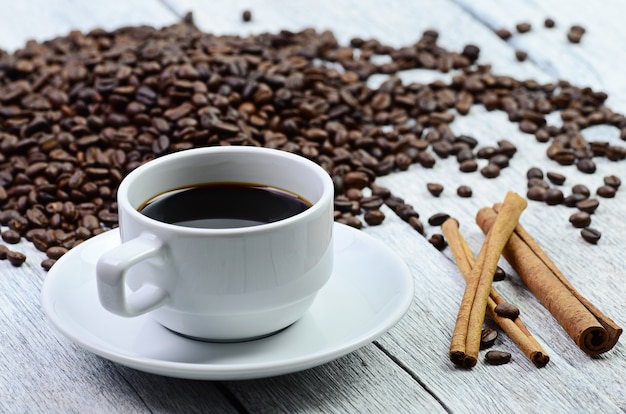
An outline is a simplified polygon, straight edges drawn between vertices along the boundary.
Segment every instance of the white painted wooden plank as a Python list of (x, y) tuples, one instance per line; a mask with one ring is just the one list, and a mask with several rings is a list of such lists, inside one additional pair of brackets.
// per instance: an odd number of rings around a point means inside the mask
[(22, 1), (0, 0), (0, 21), (0, 48), (8, 51), (12, 51), (23, 46), (27, 40), (32, 39), (41, 41), (65, 34), (72, 30), (88, 31), (97, 28), (110, 30), (129, 25), (147, 25), (160, 26), (172, 24), (179, 20), (178, 16), (157, 0), (141, 0), (83, 1), (61, 0), (36, 0)]
[[(610, 102), (620, 103), (625, 96), (618, 79), (619, 67), (613, 67), (607, 59), (579, 61), (580, 45), (584, 52), (592, 33), (603, 39), (621, 38), (619, 24), (602, 25), (603, 21), (617, 22), (617, 2), (602, 13), (581, 2), (540, 3), (509, 2), (504, 6), (488, 1), (462, 3), (490, 25), (486, 28), (450, 2), (386, 2), (383, 8), (373, 2), (272, 2), (194, 2), (190, 0), (167, 1), (180, 15), (191, 9), (201, 29), (218, 33), (246, 33), (313, 26), (332, 29), (343, 44), (356, 35), (378, 38), (393, 45), (411, 44), (427, 27), (441, 30), (441, 45), (458, 50), (467, 42), (481, 45), (481, 61), (493, 63), (495, 72), (544, 80), (571, 76), (575, 84), (596, 86), (610, 93)], [(625, 410), (625, 351), (622, 343), (599, 359), (590, 359), (577, 349), (536, 300), (513, 277), (510, 283), (498, 285), (503, 295), (521, 307), (527, 324), (554, 358), (548, 367), (536, 371), (505, 337), (502, 346), (514, 353), (514, 363), (499, 368), (480, 365), (473, 371), (455, 371), (447, 360), (448, 341), (463, 283), (451, 262), (391, 214), (384, 226), (364, 230), (394, 246), (410, 266), (417, 280), (416, 302), (406, 319), (378, 342), (409, 368), (453, 412), (486, 412), (493, 406), (512, 412), (572, 412), (579, 408), (616, 412)], [(1, 395), (13, 393), (17, 411), (40, 411), (66, 402), (70, 410), (97, 407), (99, 412), (152, 410), (157, 411), (191, 410), (195, 403), (209, 412), (214, 398), (218, 408), (227, 407), (211, 383), (165, 379), (121, 368), (76, 349), (67, 352), (68, 343), (50, 330), (39, 331), (43, 321), (37, 305), (39, 284), (26, 281), (44, 277), (35, 252), (29, 252), (30, 266), (15, 271), (3, 261), (0, 303), (3, 314), (0, 330), (6, 337), (0, 352), (9, 365), (1, 378)], [(420, 403), (432, 405), (419, 386), (388, 359), (383, 358), (373, 345), (330, 364), (303, 373), (259, 381), (234, 382), (226, 385), (248, 409), (259, 411), (277, 407), (285, 411), (331, 411), (365, 411), (369, 407), (422, 408)], [(498, 180), (486, 180), (477, 174), (459, 175), (453, 160), (441, 161), (432, 171), (416, 167), (378, 180), (414, 204), (424, 219), (438, 211), (450, 212), (462, 222), (462, 230), (476, 252), (483, 238), (472, 219), (478, 208), (501, 200), (508, 189), (525, 192), (523, 176), (528, 165), (545, 164), (544, 147), (520, 132), (500, 114), (473, 110), (470, 116), (456, 119), (454, 131), (475, 135), (483, 144), (504, 137), (513, 140), (521, 150)], [(625, 216), (623, 190), (616, 199), (604, 201), (593, 221), (604, 233), (600, 246), (590, 246), (581, 241), (566, 220), (569, 210), (564, 207), (546, 208), (532, 201), (521, 220), (578, 288), (620, 324), (625, 325), (624, 285), (616, 276), (622, 272), (624, 224), (614, 220)], [(30, 37), (44, 39), (70, 30), (131, 24), (168, 24), (171, 13), (162, 20), (131, 2), (110, 10), (75, 8), (54, 1), (55, 8), (32, 11), (18, 8), (12, 32), (0, 32), (0, 48), (13, 49)], [(590, 25), (581, 45), (553, 44), (555, 32), (538, 31), (514, 39), (527, 47), (533, 58), (522, 65), (514, 60), (511, 46), (492, 35), (491, 27), (512, 25), (526, 16), (554, 17), (560, 28), (563, 20), (555, 14), (565, 8), (584, 11), (583, 17), (598, 24)], [(553, 167), (568, 176), (566, 188), (581, 181), (595, 188), (603, 175), (616, 171), (625, 180), (624, 164), (602, 163), (594, 177), (581, 174), (568, 167)], [(453, 193), (459, 180), (473, 186), (476, 196), (462, 201)], [(426, 182), (439, 181), (447, 188), (437, 200), (425, 191)], [(240, 12), (247, 8), (253, 11), (253, 23), (243, 24)], [(122, 378), (131, 383), (139, 398), (125, 386), (113, 385)], [(515, 385), (507, 390), (497, 384), (504, 381)], [(532, 53), (545, 44), (545, 55)], [(292, 393), (294, 388), (308, 390), (304, 395)], [(585, 54), (602, 49), (595, 43)], [(32, 350), (36, 349), (42, 354), (33, 360)], [(165, 388), (170, 390), (165, 400), (160, 396)]]

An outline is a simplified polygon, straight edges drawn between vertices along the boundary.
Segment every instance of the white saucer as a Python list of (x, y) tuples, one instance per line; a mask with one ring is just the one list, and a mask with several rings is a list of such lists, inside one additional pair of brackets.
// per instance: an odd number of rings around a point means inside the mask
[(406, 265), (390, 248), (367, 234), (344, 225), (335, 224), (335, 266), (330, 280), (319, 293), (314, 303), (305, 316), (287, 329), (267, 338), (241, 343), (208, 343), (185, 338), (169, 331), (146, 315), (133, 318), (124, 318), (112, 314), (102, 308), (97, 297), (95, 278), (95, 263), (101, 254), (120, 243), (119, 230), (111, 230), (80, 244), (65, 255), (50, 269), (43, 284), (42, 297), (43, 309), (56, 328), (76, 344), (104, 358), (139, 370), (166, 376), (194, 379), (217, 380), (247, 379), (272, 376), (299, 371), (331, 361), (371, 342), (397, 323), (409, 308), (413, 298), (413, 279)]

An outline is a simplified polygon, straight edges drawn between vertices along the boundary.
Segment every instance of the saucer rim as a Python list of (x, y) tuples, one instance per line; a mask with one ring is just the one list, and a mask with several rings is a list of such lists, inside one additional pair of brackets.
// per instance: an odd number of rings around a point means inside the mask
[[(361, 231), (339, 223), (334, 223), (336, 234), (348, 233), (384, 251), (388, 261), (392, 259), (401, 271), (395, 278), (400, 290), (394, 299), (394, 303), (384, 311), (385, 315), (381, 320), (370, 326), (365, 327), (355, 335), (337, 342), (331, 347), (324, 346), (312, 352), (278, 362), (274, 360), (228, 365), (169, 361), (160, 359), (114, 352), (117, 348), (102, 346), (102, 343), (80, 335), (72, 329), (73, 321), (65, 322), (55, 309), (56, 300), (50, 293), (63, 273), (60, 269), (65, 268), (72, 259), (80, 261), (80, 252), (91, 244), (105, 241), (105, 238), (119, 238), (119, 229), (114, 229), (93, 237), (61, 257), (46, 276), (41, 292), (41, 301), (44, 312), (48, 319), (57, 330), (74, 344), (96, 355), (118, 364), (145, 372), (170, 377), (204, 380), (237, 380), (263, 378), (297, 372), (324, 364), (355, 351), (380, 337), (401, 320), (408, 311), (413, 301), (415, 287), (413, 277), (406, 263), (389, 247), (379, 240)], [(132, 319), (143, 325), (149, 323), (160, 325), (146, 314)]]

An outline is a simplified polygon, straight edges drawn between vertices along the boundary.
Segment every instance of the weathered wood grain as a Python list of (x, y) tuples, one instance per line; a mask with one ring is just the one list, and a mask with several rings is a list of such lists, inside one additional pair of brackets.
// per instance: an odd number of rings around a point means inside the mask
[[(496, 346), (513, 354), (512, 363), (494, 368), (481, 362), (471, 371), (454, 369), (447, 357), (450, 336), (464, 285), (449, 252), (437, 252), (428, 242), (386, 208), (387, 218), (383, 225), (363, 229), (393, 247), (408, 264), (416, 280), (415, 301), (406, 318), (377, 341), (339, 360), (299, 373), (261, 380), (215, 383), (164, 378), (122, 367), (82, 351), (59, 335), (45, 319), (39, 305), (39, 290), (46, 273), (38, 265), (44, 255), (25, 242), (18, 246), (30, 259), (18, 270), (0, 261), (0, 356), (3, 368), (0, 378), (0, 411), (13, 412), (69, 411), (126, 412), (468, 412), (614, 412), (626, 412), (626, 349), (622, 340), (613, 351), (594, 359), (583, 354), (514, 274), (497, 286), (502, 296), (520, 307), (525, 322), (553, 359), (546, 368), (536, 369), (504, 334)], [(425, 29), (438, 29), (442, 46), (459, 51), (469, 42), (481, 47), (480, 61), (492, 64), (495, 73), (544, 82), (566, 79), (575, 85), (592, 87), (609, 93), (608, 105), (617, 111), (626, 112), (626, 82), (619, 63), (626, 59), (626, 29), (621, 22), (626, 6), (617, 0), (597, 4), (592, 2), (463, 0), (448, 1), (298, 1), (278, 0), (268, 3), (246, 1), (212, 2), (181, 0), (85, 3), (57, 0), (50, 2), (3, 2), (0, 20), (0, 48), (14, 50), (31, 38), (42, 40), (76, 29), (112, 28), (134, 24), (167, 25), (193, 10), (196, 24), (206, 32), (246, 34), (284, 29), (297, 30), (307, 27), (332, 30), (342, 44), (354, 36), (377, 38), (394, 46), (413, 44)], [(626, 181), (626, 164), (599, 160), (597, 174), (589, 175), (550, 162), (545, 155), (546, 146), (518, 130), (503, 114), (475, 107), (468, 116), (458, 116), (452, 125), (453, 131), (474, 136), (485, 146), (505, 137), (516, 144), (518, 152), (498, 179), (488, 181), (478, 173), (460, 174), (454, 159), (439, 160), (433, 169), (414, 167), (376, 180), (413, 204), (424, 220), (442, 210), (457, 218), (471, 247), (477, 252), (484, 237), (473, 221), (478, 208), (501, 201), (508, 190), (526, 193), (525, 170), (534, 165), (568, 176), (562, 190), (567, 193), (575, 183), (583, 183), (595, 190), (605, 175), (616, 174)], [(626, 285), (623, 280), (626, 195), (622, 188), (614, 199), (603, 200), (592, 224), (604, 233), (598, 247), (585, 243), (567, 220), (572, 210), (562, 206), (548, 207), (532, 200), (520, 221), (579, 290), (622, 326), (626, 326)], [(506, 43), (492, 32), (501, 26), (511, 30), (520, 21), (531, 21), (534, 30), (526, 34), (516, 34)], [(619, 143), (618, 130), (606, 126), (585, 130), (586, 137)], [(573, 45), (565, 39), (566, 28), (576, 22), (588, 28), (580, 44)], [(402, 79), (427, 82), (434, 78), (450, 79), (448, 75), (413, 70)], [(444, 193), (436, 199), (425, 188), (428, 181), (444, 184)], [(471, 185), (474, 197), (462, 200), (455, 193), (459, 184)], [(515, 61), (514, 49), (525, 50), (530, 55), (526, 62)], [(544, 18), (552, 17), (558, 25), (552, 29), (542, 28)], [(241, 11), (252, 10), (253, 22), (243, 23)], [(436, 227), (426, 226), (427, 236), (440, 231)], [(550, 119), (559, 126), (558, 115)]]

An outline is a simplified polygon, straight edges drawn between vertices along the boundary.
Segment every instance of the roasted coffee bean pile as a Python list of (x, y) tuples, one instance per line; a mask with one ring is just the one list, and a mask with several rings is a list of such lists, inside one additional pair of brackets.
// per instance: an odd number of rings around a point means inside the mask
[[(409, 168), (414, 163), (430, 169), (439, 159), (456, 158), (461, 172), (477, 171), (477, 158), (490, 161), (480, 172), (487, 178), (496, 178), (517, 151), (514, 144), (504, 139), (495, 146), (480, 146), (477, 138), (454, 134), (449, 126), (456, 116), (467, 114), (474, 104), (505, 112), (520, 129), (547, 144), (549, 157), (559, 164), (576, 164), (582, 172), (593, 173), (593, 158), (604, 157), (617, 161), (626, 158), (626, 148), (606, 142), (587, 142), (580, 132), (589, 125), (608, 124), (620, 129), (626, 139), (626, 118), (604, 106), (607, 94), (562, 82), (545, 84), (493, 74), (489, 65), (477, 64), (480, 48), (469, 44), (460, 52), (447, 50), (438, 45), (438, 32), (427, 30), (415, 44), (394, 48), (374, 39), (353, 38), (349, 45), (340, 45), (331, 32), (302, 31), (296, 33), (285, 31), (246, 37), (212, 35), (198, 31), (189, 15), (183, 22), (166, 28), (128, 27), (113, 31), (95, 30), (84, 34), (78, 31), (43, 42), (29, 41), (23, 48), (11, 54), (0, 51), (0, 222), (10, 243), (23, 236), (49, 257), (42, 265), (48, 269), (63, 252), (117, 224), (116, 188), (124, 176), (141, 164), (165, 154), (196, 147), (222, 145), (264, 146), (300, 154), (320, 164), (332, 177), (336, 188), (335, 219), (355, 227), (381, 224), (385, 217), (380, 208), (384, 203), (422, 235), (425, 228), (413, 206), (375, 183), (376, 177)], [(396, 72), (414, 67), (453, 74), (451, 82), (403, 84)], [(377, 89), (367, 86), (367, 80), (373, 74), (391, 75)], [(547, 124), (546, 115), (559, 110), (564, 124), (559, 127)], [(439, 234), (432, 242), (441, 249), (445, 245)], [(375, 54), (389, 57), (385, 63), (376, 63)]]

